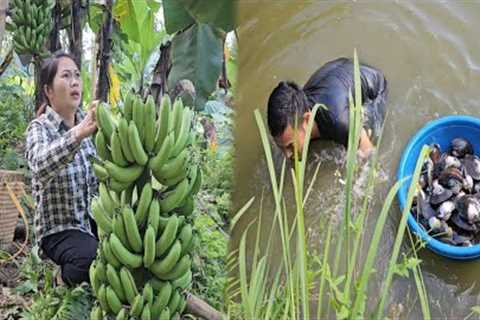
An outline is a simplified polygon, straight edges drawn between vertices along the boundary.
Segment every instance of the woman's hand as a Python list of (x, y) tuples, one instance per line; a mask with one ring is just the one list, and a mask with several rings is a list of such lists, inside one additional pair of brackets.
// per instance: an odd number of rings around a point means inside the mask
[(90, 104), (88, 108), (87, 114), (83, 120), (77, 125), (73, 128), (76, 139), (79, 142), (85, 138), (90, 136), (95, 132), (97, 128), (96, 121), (96, 108), (99, 102), (97, 99)]

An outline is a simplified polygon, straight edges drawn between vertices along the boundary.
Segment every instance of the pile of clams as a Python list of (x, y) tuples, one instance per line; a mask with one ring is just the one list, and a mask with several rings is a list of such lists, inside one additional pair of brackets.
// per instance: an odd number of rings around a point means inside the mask
[(451, 142), (447, 151), (442, 153), (438, 144), (431, 145), (431, 151), (423, 165), (419, 181), (420, 188), (413, 201), (412, 212), (417, 220), (430, 235), (441, 241), (454, 246), (470, 246), (480, 243), (480, 158), (474, 154), (474, 150), (472, 144), (464, 138), (455, 138)]

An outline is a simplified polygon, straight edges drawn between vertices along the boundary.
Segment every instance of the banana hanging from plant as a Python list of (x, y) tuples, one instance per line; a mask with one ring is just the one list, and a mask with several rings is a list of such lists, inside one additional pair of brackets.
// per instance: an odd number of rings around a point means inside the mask
[(41, 57), (47, 56), (48, 52), (45, 47), (46, 42), (53, 25), (51, 13), (52, 9), (55, 4), (53, 0), (10, 0), (11, 18), (10, 27), (13, 32), (14, 47), (17, 54), (28, 54), (37, 55)]
[(97, 257), (90, 270), (91, 287), (99, 303), (92, 310), (92, 319), (106, 318), (108, 314), (122, 320), (131, 317), (145, 319), (175, 319), (182, 313), (186, 305), (185, 291), (192, 284), (192, 251), (196, 237), (192, 219), (195, 195), (200, 189), (202, 177), (200, 167), (192, 162), (189, 146), (192, 140), (192, 129), (193, 111), (183, 106), (182, 100), (177, 100), (172, 104), (168, 96), (162, 98), (158, 112), (152, 97), (148, 97), (145, 101), (131, 92), (124, 98), (123, 109), (115, 113), (105, 103), (97, 106), (97, 122), (99, 129), (95, 137), (98, 159), (93, 164), (94, 171), (101, 182), (98, 197), (93, 200), (92, 211), (101, 238)]

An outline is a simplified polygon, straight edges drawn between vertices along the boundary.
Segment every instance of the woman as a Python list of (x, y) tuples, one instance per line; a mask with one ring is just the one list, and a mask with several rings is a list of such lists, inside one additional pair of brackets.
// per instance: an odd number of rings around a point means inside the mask
[(88, 269), (96, 254), (98, 241), (95, 236), (96, 230), (94, 222), (91, 218), (90, 205), (93, 195), (97, 193), (98, 182), (87, 157), (96, 153), (91, 136), (96, 131), (95, 112), (95, 101), (86, 114), (80, 109), (82, 90), (82, 84), (79, 67), (69, 54), (59, 53), (45, 60), (40, 72), (40, 81), (44, 103), (37, 114), (37, 118), (32, 121), (27, 129), (26, 157), (32, 174), (32, 190), (36, 205), (34, 223), (37, 240), (44, 254), (61, 267), (62, 280), (70, 285), (88, 281)]

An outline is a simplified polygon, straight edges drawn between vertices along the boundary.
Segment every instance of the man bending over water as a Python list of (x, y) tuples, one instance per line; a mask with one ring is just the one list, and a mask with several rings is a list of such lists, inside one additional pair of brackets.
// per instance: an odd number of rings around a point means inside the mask
[[(313, 106), (318, 103), (326, 106), (328, 108), (319, 108), (315, 117), (311, 135), (311, 139), (319, 139), (332, 140), (347, 147), (349, 124), (349, 90), (353, 93), (354, 88), (353, 61), (346, 58), (339, 58), (324, 65), (316, 71), (302, 88), (293, 82), (281, 81), (271, 94), (268, 101), (268, 123), (270, 131), (276, 143), (281, 149), (287, 158), (291, 158), (294, 151), (295, 136), (298, 150), (300, 154), (303, 148), (308, 121), (312, 115)], [(360, 64), (360, 72), (363, 109), (363, 126), (360, 133), (359, 154), (363, 157), (368, 156), (373, 149), (373, 141), (380, 133), (385, 116), (385, 104), (387, 97), (387, 82), (382, 72), (368, 65)], [(296, 119), (298, 128), (295, 133), (295, 121)]]

